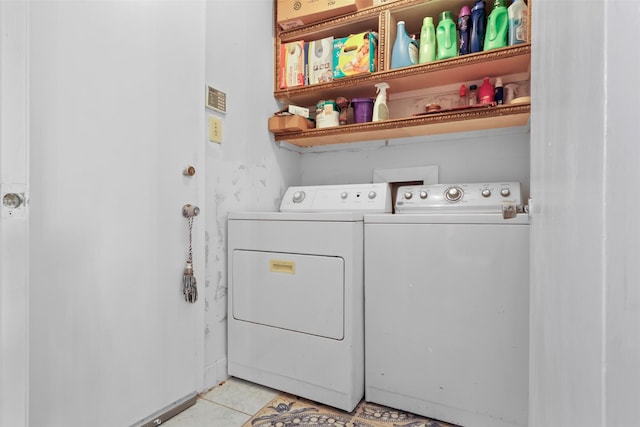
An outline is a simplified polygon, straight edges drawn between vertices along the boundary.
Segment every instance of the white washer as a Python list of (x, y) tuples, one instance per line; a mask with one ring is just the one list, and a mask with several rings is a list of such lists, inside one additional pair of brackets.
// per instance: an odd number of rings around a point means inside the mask
[(519, 182), (415, 186), (399, 188), (396, 199), (396, 213), (392, 215), (366, 215), (365, 220), (365, 400), (467, 427), (501, 427), (526, 426), (528, 416), (529, 266), (529, 228), (527, 215), (523, 213)]
[(230, 213), (228, 219), (228, 370), (230, 375), (303, 397), (347, 411), (352, 411), (364, 396), (363, 232), (365, 212), (391, 212), (390, 190), (388, 184), (358, 184), (342, 186), (290, 187), (285, 194), (279, 212), (246, 212)]

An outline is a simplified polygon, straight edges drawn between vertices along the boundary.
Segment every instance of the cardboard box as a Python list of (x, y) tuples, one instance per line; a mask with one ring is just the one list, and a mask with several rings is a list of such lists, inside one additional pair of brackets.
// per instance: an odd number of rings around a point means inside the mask
[(305, 45), (304, 41), (293, 41), (295, 42), (283, 43), (280, 47), (280, 71), (279, 75), (280, 85), (280, 89), (284, 89), (292, 87), (303, 86), (305, 83)]
[(334, 67), (333, 78), (336, 79), (357, 74), (375, 72), (377, 65), (377, 46), (378, 42), (377, 33), (373, 32), (363, 32), (334, 40)]
[(334, 58), (333, 51), (333, 47), (334, 37), (328, 37), (318, 40), (310, 41), (307, 45), (307, 60), (308, 84), (313, 84), (329, 82), (333, 80), (333, 62)]
[(296, 115), (275, 115), (270, 117), (268, 123), (269, 131), (275, 134), (282, 133), (287, 133), (305, 130), (312, 126), (312, 122), (302, 116)]
[(277, 23), (282, 29), (286, 30), (316, 22), (325, 20), (345, 14), (357, 11), (357, 2), (363, 0), (277, 0)]

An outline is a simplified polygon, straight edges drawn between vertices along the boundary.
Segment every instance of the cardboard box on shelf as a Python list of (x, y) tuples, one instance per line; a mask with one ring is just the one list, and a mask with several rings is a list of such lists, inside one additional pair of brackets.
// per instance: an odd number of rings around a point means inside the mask
[(280, 80), (279, 84), (281, 89), (284, 89), (292, 87), (303, 86), (305, 83), (305, 45), (304, 41), (293, 41), (295, 42), (284, 43), (280, 45)]
[(326, 83), (333, 80), (333, 62), (334, 58), (333, 53), (333, 47), (334, 37), (327, 37), (322, 39), (310, 41), (307, 45), (307, 56), (308, 84)]
[(371, 2), (371, 0), (277, 0), (277, 22), (280, 27), (285, 30), (325, 20), (345, 14), (354, 12), (360, 8), (367, 7), (363, 5)]
[(333, 78), (336, 79), (348, 76), (364, 73), (375, 72), (377, 63), (377, 43), (378, 45), (377, 33), (370, 31), (347, 36), (347, 37), (334, 39), (334, 67)]
[(313, 122), (308, 119), (296, 114), (291, 115), (275, 115), (269, 118), (268, 125), (269, 131), (275, 134), (302, 131), (313, 127)]

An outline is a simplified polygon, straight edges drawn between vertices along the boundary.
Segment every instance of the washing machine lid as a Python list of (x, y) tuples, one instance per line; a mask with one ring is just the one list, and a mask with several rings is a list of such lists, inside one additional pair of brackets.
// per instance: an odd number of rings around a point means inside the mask
[(352, 222), (362, 222), (365, 214), (361, 212), (262, 212), (244, 211), (242, 212), (230, 212), (228, 215), (228, 220), (253, 220), (258, 221), (262, 220), (269, 221), (307, 221)]
[(465, 213), (413, 213), (409, 214), (387, 214), (365, 215), (364, 220), (365, 225), (378, 224), (492, 224), (515, 225), (524, 225), (529, 224), (529, 219), (528, 214), (521, 213), (512, 218), (505, 219), (502, 214), (494, 213), (477, 213), (473, 214)]

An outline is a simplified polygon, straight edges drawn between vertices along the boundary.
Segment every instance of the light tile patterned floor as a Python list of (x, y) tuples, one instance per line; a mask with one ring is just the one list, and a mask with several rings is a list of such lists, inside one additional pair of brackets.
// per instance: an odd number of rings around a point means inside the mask
[(162, 424), (169, 427), (240, 427), (265, 405), (278, 395), (277, 391), (236, 378), (230, 379), (199, 396), (196, 404)]

